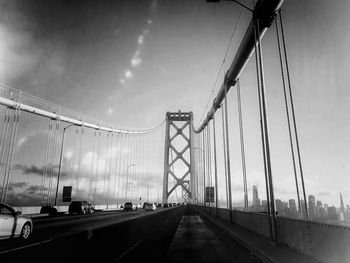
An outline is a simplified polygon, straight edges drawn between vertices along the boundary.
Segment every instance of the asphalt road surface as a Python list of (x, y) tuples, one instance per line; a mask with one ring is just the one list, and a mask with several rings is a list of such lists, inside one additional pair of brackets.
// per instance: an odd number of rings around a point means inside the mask
[[(180, 206), (171, 208), (148, 212), (142, 210), (135, 212), (103, 212), (90, 215), (63, 216), (52, 218), (34, 218), (34, 232), (32, 237), (29, 241), (23, 242), (19, 240), (8, 240), (0, 242), (0, 262), (96, 262), (100, 263), (107, 262), (168, 262), (167, 254), (177, 231), (179, 223), (184, 216), (199, 215), (196, 211), (189, 206)], [(218, 228), (202, 217), (206, 229), (210, 229), (211, 234), (219, 239), (220, 246), (225, 258), (225, 262), (239, 262), (256, 263), (260, 261), (243, 248)], [(184, 258), (186, 262), (199, 262), (194, 259), (201, 258), (194, 254)]]

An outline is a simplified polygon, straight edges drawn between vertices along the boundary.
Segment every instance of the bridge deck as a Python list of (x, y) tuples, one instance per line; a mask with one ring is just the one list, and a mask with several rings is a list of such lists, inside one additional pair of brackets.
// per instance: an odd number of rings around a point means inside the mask
[(226, 242), (227, 236), (222, 237), (224, 234), (217, 231), (218, 229), (208, 225), (209, 222), (205, 223), (199, 215), (183, 215), (166, 256), (166, 262), (243, 262), (256, 263), (261, 262), (259, 259), (253, 256), (245, 249), (230, 239), (231, 242)]
[(240, 226), (236, 224), (231, 224), (227, 221), (212, 214), (205, 213), (196, 209), (200, 213), (202, 217), (209, 220), (219, 227), (233, 239), (238, 242), (252, 253), (256, 255), (264, 262), (272, 262), (295, 263), (295, 262), (302, 263), (319, 263), (321, 262), (310, 256), (297, 251), (286, 246), (282, 244), (276, 245), (270, 240), (258, 234)]

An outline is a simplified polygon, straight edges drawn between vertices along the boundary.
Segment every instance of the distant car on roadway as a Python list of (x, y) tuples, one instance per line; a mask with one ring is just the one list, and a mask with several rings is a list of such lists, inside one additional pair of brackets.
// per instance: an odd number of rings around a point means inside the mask
[(24, 240), (28, 239), (31, 235), (33, 230), (33, 224), (31, 218), (23, 216), (20, 211), (16, 211), (11, 207), (3, 203), (0, 203), (0, 239), (3, 239), (15, 237), (19, 237)]
[(136, 205), (131, 202), (125, 202), (124, 206), (123, 211), (137, 211), (137, 209)]
[(155, 203), (147, 203), (145, 206), (145, 211), (155, 211), (156, 210), (156, 206)]
[(40, 214), (48, 214), (50, 216), (56, 215), (57, 213), (57, 209), (53, 206), (49, 204), (45, 205), (43, 205), (40, 210)]
[(160, 208), (162, 207), (162, 203), (157, 203), (157, 207), (161, 207)]
[(94, 208), (93, 205), (86, 201), (72, 201), (69, 206), (69, 207), (68, 211), (70, 215), (75, 213), (84, 215), (87, 214), (91, 214), (94, 212)]
[(168, 208), (169, 206), (169, 204), (168, 203), (164, 203), (163, 208)]

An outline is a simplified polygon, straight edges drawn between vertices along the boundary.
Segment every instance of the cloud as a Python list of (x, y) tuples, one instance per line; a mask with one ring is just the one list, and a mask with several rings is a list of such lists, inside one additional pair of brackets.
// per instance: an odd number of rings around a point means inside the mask
[(40, 168), (34, 165), (28, 166), (27, 165), (15, 164), (14, 167), (14, 169), (19, 170), (21, 170), (23, 174), (29, 174), (42, 175), (44, 170), (44, 168), (42, 167)]
[(9, 189), (12, 190), (15, 188), (23, 188), (29, 185), (25, 182), (18, 182), (16, 183), (10, 183), (9, 185)]
[[(13, 168), (14, 169), (19, 170), (23, 173), (22, 174), (30, 175), (29, 174), (33, 175), (42, 176), (44, 173), (44, 167), (38, 167), (34, 165), (30, 165), (30, 166), (19, 164), (15, 164)], [(64, 178), (68, 176), (69, 174), (65, 172), (61, 171), (60, 174), (60, 178)], [(57, 175), (58, 171), (58, 165), (54, 165), (54, 167), (53, 167), (55, 175)], [(50, 171), (48, 168), (46, 171), (47, 175), (51, 172)]]
[(114, 109), (110, 107), (109, 107), (107, 111), (107, 113), (110, 117), (114, 112)]
[(141, 59), (136, 57), (134, 58), (132, 58), (131, 63), (134, 68), (140, 64), (141, 63)]
[(153, 21), (150, 19), (148, 19), (147, 22), (148, 24), (152, 24)]
[(318, 192), (317, 195), (322, 196), (330, 196), (330, 193), (328, 192)]
[(125, 82), (125, 79), (123, 77), (122, 80), (121, 78), (119, 82), (122, 84), (126, 83)]
[(127, 80), (132, 78), (133, 76), (132, 72), (130, 70), (126, 70), (124, 76)]
[(64, 157), (68, 160), (70, 160), (73, 156), (73, 152), (71, 151), (67, 151), (64, 155)]
[(9, 186), (7, 198), (7, 203), (14, 206), (30, 206), (37, 205), (39, 200), (40, 200), (40, 193), (41, 187), (38, 185), (29, 185), (28, 183), (24, 182), (19, 182), (15, 183), (11, 183)]
[(143, 44), (144, 40), (144, 36), (142, 35), (139, 36), (137, 41), (139, 45)]
[(141, 63), (141, 59), (139, 58), (140, 50), (138, 49), (135, 53), (131, 61), (131, 65), (135, 68), (137, 66)]
[(29, 137), (25, 136), (23, 137), (18, 140), (17, 147), (20, 148), (24, 143), (28, 141), (28, 138)]

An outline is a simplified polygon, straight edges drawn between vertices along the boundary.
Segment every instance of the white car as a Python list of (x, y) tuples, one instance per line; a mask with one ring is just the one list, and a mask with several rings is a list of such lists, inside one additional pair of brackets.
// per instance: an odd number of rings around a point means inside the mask
[(156, 205), (153, 203), (147, 203), (145, 206), (145, 211), (152, 211), (156, 210)]
[(19, 237), (22, 239), (28, 239), (32, 233), (33, 229), (33, 224), (31, 218), (23, 216), (20, 211), (16, 211), (11, 207), (3, 203), (0, 203), (0, 239), (3, 239), (15, 237)]

